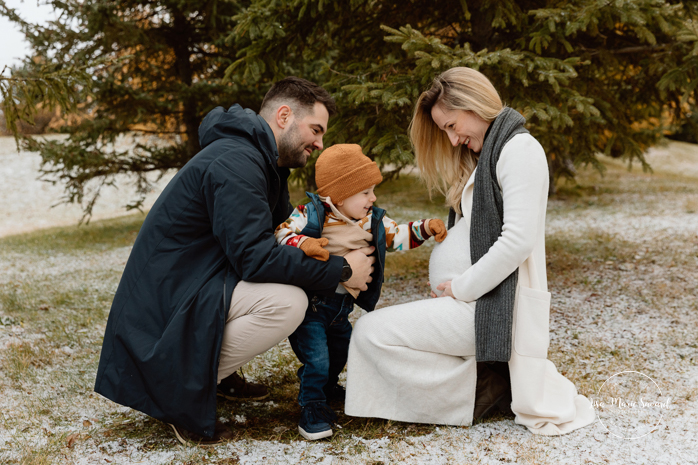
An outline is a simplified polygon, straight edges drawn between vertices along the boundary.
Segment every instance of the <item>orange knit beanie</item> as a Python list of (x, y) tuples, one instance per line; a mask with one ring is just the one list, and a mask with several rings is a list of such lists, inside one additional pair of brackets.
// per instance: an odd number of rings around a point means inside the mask
[(337, 144), (326, 149), (319, 157), (315, 166), (316, 173), (315, 178), (318, 189), (318, 194), (325, 197), (329, 196), (333, 203), (339, 202), (372, 186), (380, 183), (383, 179), (377, 164), (362, 153), (361, 147), (356, 144)]

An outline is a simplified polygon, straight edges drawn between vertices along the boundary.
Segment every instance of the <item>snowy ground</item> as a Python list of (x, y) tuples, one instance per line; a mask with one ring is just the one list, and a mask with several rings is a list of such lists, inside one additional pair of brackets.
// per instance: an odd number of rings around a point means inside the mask
[[(0, 137), (0, 222), (0, 237), (53, 226), (75, 226), (83, 215), (81, 206), (73, 204), (59, 204), (64, 194), (62, 187), (38, 180), (38, 170), (42, 159), (36, 153), (18, 153), (13, 137)], [(122, 178), (118, 189), (110, 186), (105, 187), (93, 212), (92, 221), (126, 214), (124, 207), (129, 201), (135, 199), (135, 190), (127, 178)], [(163, 179), (156, 183), (154, 191), (147, 197), (144, 208), (149, 208), (172, 176), (167, 174)], [(52, 139), (65, 137), (59, 135), (45, 136)], [(121, 140), (117, 148), (122, 149), (125, 141)]]
[[(581, 173), (579, 181), (586, 188), (584, 195), (551, 200), (548, 213), (549, 271), (553, 298), (550, 357), (558, 367), (586, 396), (597, 400), (604, 381), (620, 371), (634, 370), (652, 378), (662, 390), (662, 400), (668, 402), (657, 427), (640, 439), (623, 439), (622, 425), (610, 431), (600, 421), (562, 437), (536, 437), (510, 419), (494, 419), (466, 428), (437, 427), (427, 434), (412, 434), (409, 426), (399, 423), (390, 424), (384, 437), (368, 440), (356, 432), (336, 434), (332, 441), (311, 442), (281, 439), (288, 427), (278, 426), (278, 439), (243, 439), (212, 448), (181, 447), (162, 425), (137, 412), (111, 403), (91, 392), (104, 321), (82, 320), (76, 311), (61, 338), (7, 317), (0, 305), (0, 359), (6, 368), (21, 354), (41, 354), (52, 362), (29, 369), (27, 379), (10, 381), (7, 373), (0, 374), (0, 463), (94, 463), (389, 464), (496, 464), (502, 463), (547, 464), (607, 463), (612, 464), (698, 464), (698, 349), (696, 331), (698, 315), (698, 146), (672, 144), (669, 148), (655, 149), (647, 155), (656, 173), (627, 172), (608, 159), (609, 174), (603, 179), (590, 172)], [(31, 293), (27, 283), (61, 286), (94, 299), (94, 305), (106, 305), (131, 248), (119, 247), (101, 251), (77, 251), (48, 256), (0, 246), (0, 284), (5, 288), (5, 306)], [(2, 193), (1, 215), (14, 223), (0, 230), (2, 236), (51, 225), (75, 224), (80, 212), (55, 214), (44, 207), (61, 192), (33, 183), (32, 155), (0, 154)], [(259, 378), (289, 356), (288, 343), (284, 343), (252, 362), (247, 373)], [(406, 285), (387, 283), (381, 305), (423, 298), (410, 280)], [(115, 214), (124, 200), (119, 192), (108, 200), (103, 216)], [(242, 411), (226, 418), (234, 429), (250, 426)], [(278, 406), (273, 400), (259, 404), (259, 408), (272, 410)]]

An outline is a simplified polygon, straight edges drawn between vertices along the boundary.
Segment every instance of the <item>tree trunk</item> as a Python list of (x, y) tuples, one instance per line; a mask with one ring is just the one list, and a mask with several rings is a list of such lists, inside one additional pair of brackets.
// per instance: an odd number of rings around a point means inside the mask
[[(189, 41), (192, 32), (185, 16), (179, 11), (173, 11), (174, 23), (174, 29), (171, 43), (176, 57), (176, 71), (182, 83), (191, 88), (193, 80), (193, 72), (190, 61), (191, 53), (189, 45)], [(192, 92), (188, 92), (185, 97), (183, 103), (183, 111), (181, 120), (185, 130), (185, 139), (187, 159), (191, 158), (201, 149), (198, 140), (198, 130), (199, 122), (197, 116), (197, 102), (195, 97)]]
[(489, 42), (493, 34), (492, 19), (488, 9), (482, 9), (482, 0), (476, 0), (467, 3), (471, 14), (470, 22), (472, 30), (472, 35), (469, 41), (471, 42), (472, 49), (476, 52), (485, 48), (493, 48), (493, 44)]

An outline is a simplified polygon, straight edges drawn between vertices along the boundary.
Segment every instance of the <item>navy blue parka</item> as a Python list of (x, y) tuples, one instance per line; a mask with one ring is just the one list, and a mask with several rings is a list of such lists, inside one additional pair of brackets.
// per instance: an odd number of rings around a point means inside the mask
[(204, 148), (174, 176), (150, 210), (137, 237), (114, 298), (107, 323), (94, 391), (113, 401), (205, 436), (212, 436), (216, 417), (216, 381), (223, 329), (233, 290), (239, 281), (285, 283), (324, 293), (333, 293), (340, 278), (343, 261), (341, 257), (330, 257), (328, 263), (309, 258), (298, 248), (277, 245), (273, 233), (275, 227), (286, 219), (292, 211), (287, 186), (288, 169), (277, 167), (278, 153), (273, 132), (267, 123), (253, 111), (236, 105), (227, 110), (219, 106), (206, 116), (199, 129), (200, 144)]

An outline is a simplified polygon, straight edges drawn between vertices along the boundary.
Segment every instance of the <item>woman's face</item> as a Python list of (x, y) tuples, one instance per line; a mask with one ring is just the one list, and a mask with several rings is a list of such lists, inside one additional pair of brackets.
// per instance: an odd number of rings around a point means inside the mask
[(461, 144), (466, 145), (473, 153), (478, 153), (482, 150), (485, 134), (490, 124), (472, 112), (460, 110), (450, 110), (443, 107), (441, 103), (437, 103), (432, 109), (431, 114), (433, 120), (441, 130), (445, 131), (454, 147)]

